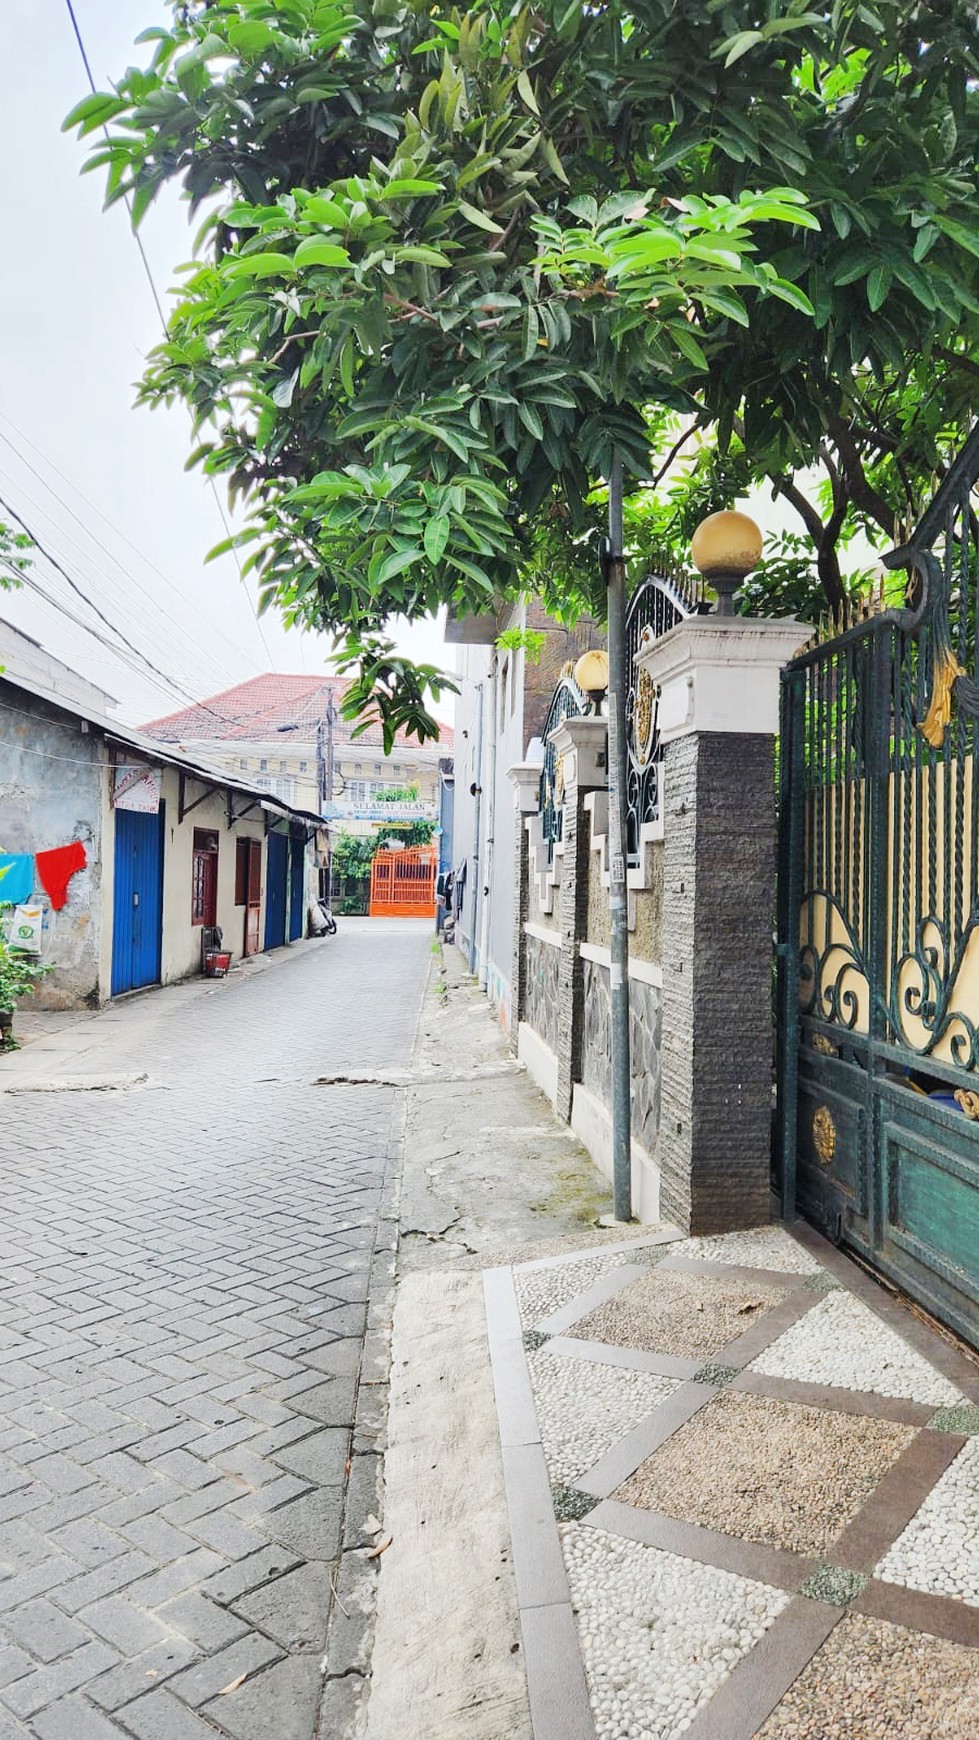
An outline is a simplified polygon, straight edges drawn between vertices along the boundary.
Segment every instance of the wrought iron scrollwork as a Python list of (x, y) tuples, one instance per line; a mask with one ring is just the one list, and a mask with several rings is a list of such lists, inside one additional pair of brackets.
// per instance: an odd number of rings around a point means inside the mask
[(701, 607), (696, 593), (686, 583), (653, 573), (641, 582), (629, 602), (626, 619), (626, 712), (627, 778), (626, 801), (628, 863), (634, 865), (639, 863), (641, 826), (655, 820), (659, 811), (661, 750), (658, 727), (658, 705), (651, 679), (639, 665), (638, 656), (643, 638), (658, 638)]
[(860, 1031), (861, 1011), (866, 1021), (869, 978), (868, 963), (839, 900), (827, 890), (818, 889), (807, 894), (802, 916), (803, 939), (800, 946), (799, 973), (800, 1008), (803, 1014), (815, 1016), (850, 1031)]
[[(905, 635), (916, 636), (923, 627), (929, 628), (932, 655), (930, 697), (927, 710), (919, 721), (919, 730), (933, 749), (942, 749), (952, 716), (952, 696), (971, 718), (979, 718), (979, 679), (963, 660), (972, 649), (975, 634), (968, 635), (968, 618), (976, 611), (977, 524), (970, 497), (979, 477), (979, 426), (978, 422), (950, 468), (909, 541), (884, 557), (885, 566), (895, 571), (904, 568), (916, 575), (918, 597), (913, 608), (894, 613)], [(952, 598), (956, 595), (959, 634), (955, 634), (951, 620)], [(933, 549), (941, 539), (941, 558)]]
[(551, 734), (568, 718), (580, 716), (585, 712), (586, 699), (571, 674), (565, 674), (560, 680), (552, 696), (543, 730), (544, 758), (540, 776), (539, 805), (543, 838), (546, 846), (549, 862), (553, 857), (554, 846), (562, 837), (564, 784), (563, 779), (563, 761), (551, 739)]
[(979, 1066), (979, 1027), (973, 1017), (955, 1004), (963, 963), (976, 928), (974, 924), (967, 927), (957, 950), (950, 952), (947, 927), (936, 915), (929, 914), (921, 918), (916, 928), (914, 947), (902, 953), (893, 974), (891, 999), (887, 1013), (890, 1025), (904, 1046), (925, 1058), (946, 1041), (951, 1062), (971, 1072)]

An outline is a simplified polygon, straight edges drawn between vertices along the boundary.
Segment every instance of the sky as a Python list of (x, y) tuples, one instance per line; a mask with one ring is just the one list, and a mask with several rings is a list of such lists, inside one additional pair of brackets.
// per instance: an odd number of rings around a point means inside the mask
[[(8, 503), (91, 601), (89, 605), (43, 557), (34, 562), (31, 575), (56, 604), (30, 590), (0, 591), (0, 615), (116, 697), (119, 718), (136, 725), (267, 670), (318, 674), (330, 656), (329, 639), (286, 629), (273, 610), (256, 622), (253, 585), (241, 581), (231, 554), (205, 566), (203, 557), (225, 535), (218, 498), (199, 473), (183, 469), (192, 444), (186, 411), (135, 409), (133, 401), (143, 359), (160, 335), (159, 318), (124, 207), (102, 212), (102, 176), (80, 174), (85, 154), (75, 135), (61, 133), (62, 119), (89, 88), (65, 0), (0, 0), (0, 159), (4, 164), (4, 247), (0, 281), (0, 519)], [(171, 16), (162, 0), (74, 0), (75, 13), (98, 87), (151, 50), (132, 47), (137, 33)], [(175, 195), (156, 204), (139, 231), (156, 285), (164, 299), (176, 266), (190, 257), (192, 232), (186, 207)], [(405, 653), (451, 669), (454, 655), (433, 623), (395, 625), (394, 636)], [(63, 613), (69, 610), (118, 647), (118, 639), (91, 604), (137, 649), (112, 652)], [(436, 711), (451, 719), (450, 697)]]

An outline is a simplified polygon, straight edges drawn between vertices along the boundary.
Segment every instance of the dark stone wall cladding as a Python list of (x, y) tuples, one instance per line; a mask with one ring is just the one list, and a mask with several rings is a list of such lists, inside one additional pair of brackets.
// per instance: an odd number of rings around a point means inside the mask
[(560, 997), (559, 976), (561, 952), (558, 947), (544, 942), (536, 937), (524, 934), (523, 1019), (553, 1052), (557, 1053)]
[(767, 736), (705, 735), (681, 739), (666, 751), (664, 1015), (661, 1199), (663, 1217), (696, 1234), (762, 1224), (768, 1215), (771, 1084), (771, 942), (774, 908), (774, 742)]
[[(633, 1139), (650, 1155), (655, 1146), (659, 1123), (662, 1008), (660, 990), (643, 982), (630, 980), (630, 1013)], [(585, 959), (584, 964), (584, 1036), (581, 1077), (583, 1084), (609, 1110), (611, 1105), (610, 1047), (610, 993), (608, 968)]]

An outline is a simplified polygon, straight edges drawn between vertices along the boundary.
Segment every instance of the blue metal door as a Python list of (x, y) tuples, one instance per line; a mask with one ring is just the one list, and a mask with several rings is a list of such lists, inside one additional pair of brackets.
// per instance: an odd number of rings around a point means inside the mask
[(305, 840), (293, 838), (291, 842), (289, 937), (290, 943), (302, 937), (305, 900)]
[(161, 980), (164, 813), (162, 804), (157, 815), (121, 810), (115, 812), (114, 898), (111, 987), (112, 996)]
[(267, 841), (267, 874), (266, 895), (265, 950), (284, 945), (286, 938), (287, 903), (288, 840), (287, 835), (273, 832), (269, 834)]

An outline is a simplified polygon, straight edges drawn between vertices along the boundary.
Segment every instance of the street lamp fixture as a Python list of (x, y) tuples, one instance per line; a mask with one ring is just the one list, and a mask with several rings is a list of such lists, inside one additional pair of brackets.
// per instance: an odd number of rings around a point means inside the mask
[(602, 702), (608, 689), (608, 654), (602, 649), (591, 649), (580, 655), (574, 666), (574, 677), (578, 686), (588, 697), (588, 711), (592, 716), (600, 714)]
[(716, 615), (729, 616), (734, 614), (734, 597), (747, 575), (757, 566), (762, 554), (763, 538), (760, 529), (748, 515), (730, 509), (710, 514), (695, 530), (691, 543), (691, 553), (695, 566), (717, 593)]

